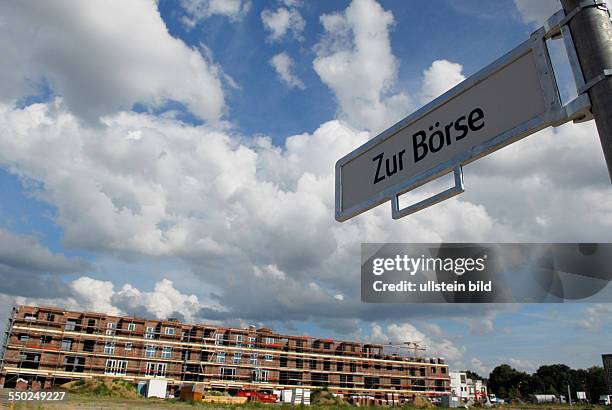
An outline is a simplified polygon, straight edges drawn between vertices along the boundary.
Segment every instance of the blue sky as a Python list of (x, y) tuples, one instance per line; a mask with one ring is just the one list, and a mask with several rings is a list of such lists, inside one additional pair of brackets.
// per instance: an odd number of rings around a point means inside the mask
[[(333, 93), (322, 83), (310, 64), (315, 54), (311, 47), (324, 34), (318, 16), (345, 9), (350, 2), (308, 2), (299, 9), (306, 23), (302, 41), (288, 41), (272, 43), (266, 40), (267, 34), (260, 17), (261, 11), (278, 6), (273, 2), (256, 2), (244, 18), (236, 23), (221, 15), (214, 15), (190, 30), (181, 23), (182, 11), (177, 9), (174, 1), (160, 1), (160, 12), (171, 34), (184, 40), (188, 45), (197, 47), (202, 42), (213, 51), (215, 60), (222, 66), (224, 71), (240, 84), (241, 90), (229, 93), (230, 117), (244, 134), (265, 134), (280, 142), (287, 136), (314, 130), (323, 122), (334, 116), (336, 109)], [(434, 60), (443, 59), (461, 62), (466, 75), (473, 73), (525, 40), (533, 29), (522, 22), (520, 14), (512, 1), (503, 1), (483, 4), (473, 0), (463, 3), (447, 0), (433, 3), (424, 2), (418, 6), (418, 18), (415, 5), (409, 2), (381, 2), (382, 7), (393, 11), (397, 23), (392, 28), (391, 47), (401, 62), (395, 86), (396, 90), (415, 92), (420, 88), (420, 75)], [(288, 52), (295, 60), (296, 72), (307, 86), (307, 93), (279, 87), (276, 74), (268, 62), (275, 54), (283, 51)]]
[[(335, 160), (519, 44), (558, 6), (555, 1), (456, 1), (420, 2), (360, 0), (336, 2), (201, 0), (91, 4), (66, 2), (6, 4), (0, 5), (0, 47), (8, 57), (0, 63), (0, 234), (4, 247), (0, 254), (0, 302), (4, 305), (25, 302), (157, 317), (178, 316), (191, 321), (220, 321), (238, 325), (255, 323), (293, 332), (360, 340), (423, 340), (432, 355), (445, 356), (454, 367), (485, 373), (503, 361), (530, 372), (542, 364), (561, 362), (577, 367), (600, 365), (600, 355), (610, 349), (612, 304), (514, 305), (363, 305), (359, 299), (359, 246), (361, 242), (536, 242), (609, 241), (612, 224), (612, 195), (593, 124), (569, 125), (541, 132), (466, 168), (466, 194), (401, 221), (392, 221), (387, 204), (342, 224), (333, 220), (333, 168)], [(556, 50), (562, 93), (571, 94), (572, 87), (560, 50)]]

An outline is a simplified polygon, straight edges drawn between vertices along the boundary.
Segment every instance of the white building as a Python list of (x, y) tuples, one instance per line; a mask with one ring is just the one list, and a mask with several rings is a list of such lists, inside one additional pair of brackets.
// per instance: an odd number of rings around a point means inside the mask
[(466, 372), (449, 372), (450, 379), (451, 395), (458, 397), (464, 402), (471, 400), (476, 401), (485, 402), (488, 400), (487, 391), (487, 387), (482, 380), (473, 380), (467, 377)]

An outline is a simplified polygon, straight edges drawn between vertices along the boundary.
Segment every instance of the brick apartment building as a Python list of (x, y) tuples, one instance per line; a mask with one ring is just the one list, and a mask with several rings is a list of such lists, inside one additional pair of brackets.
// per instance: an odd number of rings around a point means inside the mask
[(603, 354), (602, 359), (604, 370), (607, 390), (607, 394), (612, 395), (612, 354)]
[(174, 320), (150, 320), (134, 317), (122, 317), (90, 312), (77, 312), (45, 307), (20, 306), (13, 309), (6, 335), (0, 377), (0, 385), (14, 387), (18, 378), (27, 380), (30, 386), (49, 387), (77, 379), (98, 376), (118, 377), (136, 382), (154, 378), (166, 378), (170, 386), (178, 386), (184, 383), (202, 383), (206, 388), (230, 390), (268, 390), (295, 387), (314, 388), (326, 386), (332, 391), (348, 395), (367, 395), (379, 397), (392, 392), (405, 399), (416, 395), (433, 396), (450, 394), (449, 368), (440, 358), (408, 357), (396, 354), (385, 354), (383, 345), (279, 334), (267, 328), (227, 328), (203, 324), (187, 324)]

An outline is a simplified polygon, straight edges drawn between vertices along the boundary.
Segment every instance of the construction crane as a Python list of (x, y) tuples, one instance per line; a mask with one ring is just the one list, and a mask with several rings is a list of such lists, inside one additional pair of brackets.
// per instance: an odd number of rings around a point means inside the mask
[(416, 341), (394, 342), (390, 341), (382, 346), (393, 347), (391, 348), (411, 350), (414, 358), (419, 357), (417, 351), (426, 351), (426, 346), (422, 344), (424, 341)]

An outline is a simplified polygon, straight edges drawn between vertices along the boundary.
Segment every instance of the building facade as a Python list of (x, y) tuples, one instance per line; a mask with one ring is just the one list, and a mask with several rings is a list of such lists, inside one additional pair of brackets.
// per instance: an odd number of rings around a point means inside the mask
[(480, 402), (484, 402), (488, 401), (487, 386), (482, 380), (468, 378), (466, 372), (450, 372), (450, 391), (451, 395), (459, 398), (464, 403), (470, 400)]
[(279, 334), (267, 328), (225, 328), (213, 325), (182, 323), (176, 320), (148, 320), (143, 318), (111, 316), (99, 313), (66, 311), (56, 308), (21, 306), (13, 309), (6, 336), (0, 378), (0, 386), (13, 387), (19, 378), (44, 387), (61, 384), (72, 380), (99, 376), (118, 377), (136, 382), (154, 378), (165, 378), (172, 387), (187, 383), (201, 383), (207, 388), (229, 390), (251, 390), (264, 391), (300, 386), (306, 388), (328, 387), (333, 392), (346, 395), (369, 395), (378, 398), (390, 393), (408, 398), (418, 395), (435, 396), (450, 394), (449, 368), (441, 358), (408, 357), (396, 354), (385, 354), (383, 345)]
[(604, 370), (606, 382), (607, 389), (607, 393), (612, 396), (612, 354), (603, 354), (602, 359)]

